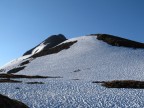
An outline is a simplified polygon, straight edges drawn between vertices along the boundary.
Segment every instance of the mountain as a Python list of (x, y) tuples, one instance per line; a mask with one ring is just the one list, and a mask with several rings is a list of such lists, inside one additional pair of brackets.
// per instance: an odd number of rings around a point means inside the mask
[[(23, 56), (10, 62), (3, 66), (0, 70), (1, 74), (0, 75), (0, 94), (10, 97), (10, 99), (15, 99), (24, 103), (30, 108), (127, 108), (131, 107), (136, 108), (144, 108), (144, 99), (143, 101), (144, 94), (143, 90), (144, 86), (144, 76), (143, 72), (144, 68), (144, 44), (116, 36), (105, 34), (93, 34), (70, 39), (66, 39), (65, 35), (54, 35), (49, 37), (38, 45), (30, 50), (24, 53)], [(5, 100), (4, 105), (9, 104)], [(6, 97), (1, 97), (4, 99)]]
[(144, 44), (130, 40), (119, 37), (106, 34), (92, 34), (87, 36), (83, 36), (67, 40), (65, 36), (61, 34), (57, 35), (55, 35), (51, 36), (47, 39), (35, 47), (28, 51), (21, 57), (10, 62), (1, 68), (1, 73), (8, 73), (17, 74), (32, 75), (53, 76), (57, 76), (61, 77), (65, 79), (75, 79), (90, 80), (88, 81), (95, 80), (99, 81), (112, 80), (117, 80), (128, 79), (137, 80), (135, 79), (143, 80), (144, 58), (143, 59), (144, 51)]

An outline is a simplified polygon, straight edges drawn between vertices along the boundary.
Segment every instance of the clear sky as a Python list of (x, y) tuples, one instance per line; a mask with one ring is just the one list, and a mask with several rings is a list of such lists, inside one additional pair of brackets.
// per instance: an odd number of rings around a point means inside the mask
[(106, 33), (116, 35), (138, 41), (144, 42), (144, 0), (0, 0), (0, 50), (1, 48), (0, 55), (0, 66), (15, 58), (19, 57), (26, 51), (30, 49), (38, 44), (49, 36), (55, 34), (59, 34), (59, 33), (63, 34), (68, 38), (70, 38), (89, 34), (98, 33)]

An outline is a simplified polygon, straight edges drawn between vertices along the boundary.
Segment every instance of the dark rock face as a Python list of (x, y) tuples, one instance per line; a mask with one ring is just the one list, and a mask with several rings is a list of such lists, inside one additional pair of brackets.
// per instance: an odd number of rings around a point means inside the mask
[(144, 43), (137, 42), (130, 40), (115, 36), (114, 36), (107, 34), (92, 34), (93, 36), (97, 36), (97, 39), (100, 40), (101, 40), (113, 46), (120, 46), (132, 48), (144, 48)]
[(71, 46), (77, 42), (78, 41), (74, 41), (70, 42), (64, 43), (52, 48), (46, 49), (40, 52), (33, 55), (32, 58), (35, 58), (43, 56), (57, 53), (65, 49), (69, 49), (70, 47)]
[(19, 65), (21, 66), (25, 65), (31, 62), (28, 60), (23, 62)]
[[(42, 50), (46, 50), (55, 46), (61, 43), (66, 40), (67, 40), (65, 36), (61, 34), (57, 34), (59, 35), (53, 35), (49, 37), (41, 43), (45, 44), (43, 45), (46, 45), (44, 49)], [(34, 49), (40, 45), (39, 43), (39, 45), (33, 48), (25, 53), (24, 53), (23, 57), (25, 55), (27, 55), (31, 54)]]
[(15, 79), (17, 79), (22, 78), (20, 79), (24, 78), (35, 79), (41, 78), (39, 79), (46, 78), (61, 78), (59, 77), (46, 76), (37, 76), (39, 75), (33, 76), (23, 75), (9, 74), (0, 74), (0, 79), (12, 79), (10, 78)]
[(12, 69), (7, 72), (9, 74), (16, 73), (24, 69), (25, 67), (24, 65), (23, 67), (19, 67)]
[(16, 100), (13, 100), (7, 97), (0, 94), (0, 108), (28, 108), (28, 106), (27, 106), (23, 103)]

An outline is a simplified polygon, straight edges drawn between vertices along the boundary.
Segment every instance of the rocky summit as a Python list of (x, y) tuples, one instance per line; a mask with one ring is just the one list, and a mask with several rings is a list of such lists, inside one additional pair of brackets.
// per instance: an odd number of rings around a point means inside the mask
[(53, 35), (49, 37), (41, 43), (35, 47), (30, 50), (29, 50), (26, 52), (25, 52), (23, 56), (27, 55), (32, 54), (33, 50), (34, 52), (35, 54), (38, 50), (36, 50), (34, 51), (34, 49), (41, 46), (42, 44), (44, 46), (43, 49), (44, 50), (51, 48), (61, 43), (66, 40), (67, 40), (65, 36), (61, 34), (57, 34), (59, 35)]

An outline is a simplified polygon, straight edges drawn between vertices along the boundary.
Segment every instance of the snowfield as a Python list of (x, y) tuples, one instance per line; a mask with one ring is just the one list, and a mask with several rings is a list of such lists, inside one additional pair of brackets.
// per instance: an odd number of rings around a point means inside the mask
[[(14, 68), (20, 67), (21, 63), (27, 60), (30, 60), (30, 63), (25, 65), (25, 69), (20, 71), (16, 74), (33, 75), (50, 76), (54, 76), (52, 77), (59, 76), (63, 78), (58, 79), (17, 79), (23, 81), (23, 83), (15, 84), (1, 83), (0, 86), (1, 86), (0, 93), (8, 96), (11, 98), (16, 99), (21, 101), (27, 105), (31, 108), (131, 108), (140, 108), (144, 107), (144, 90), (140, 89), (109, 89), (104, 87), (100, 84), (92, 83), (92, 81), (100, 81), (123, 80), (144, 80), (144, 49), (138, 49), (122, 47), (112, 46), (102, 41), (97, 40), (95, 36), (84, 36), (76, 38), (70, 39), (61, 43), (61, 44), (77, 40), (77, 42), (68, 48), (70, 49), (63, 50), (58, 53), (48, 55), (40, 57), (33, 59), (29, 58), (34, 54), (41, 51), (45, 46), (41, 45), (34, 49), (33, 53), (30, 55), (24, 56), (12, 61), (1, 68), (5, 70), (4, 74), (5, 73), (10, 70)], [(44, 84), (26, 84), (26, 82), (35, 82), (33, 81), (44, 82)]]
[[(1, 88), (0, 93), (8, 96), (11, 98), (21, 101), (27, 105), (31, 108), (143, 108), (144, 106), (144, 99), (143, 101), (144, 95), (144, 90), (138, 89), (140, 90), (130, 89), (108, 89), (104, 87), (100, 86), (100, 84), (94, 84), (90, 82), (84, 81), (67, 80), (59, 79), (48, 79), (44, 80), (34, 80), (37, 81), (41, 81), (45, 82), (45, 84), (41, 84), (29, 85), (24, 83), (22, 84), (0, 84)], [(28, 81), (29, 80), (24, 80), (24, 82)], [(19, 89), (15, 88), (19, 87)]]

